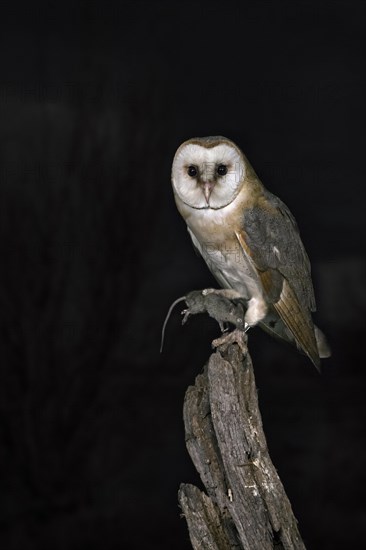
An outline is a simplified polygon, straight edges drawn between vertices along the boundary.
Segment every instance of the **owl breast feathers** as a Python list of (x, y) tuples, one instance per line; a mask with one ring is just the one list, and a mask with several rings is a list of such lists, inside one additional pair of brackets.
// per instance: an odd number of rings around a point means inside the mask
[(301, 240), (296, 221), (285, 204), (263, 186), (246, 157), (234, 143), (226, 138), (218, 136), (192, 139), (185, 142), (178, 148), (173, 161), (172, 172), (172, 183), (177, 208), (186, 222), (193, 244), (202, 256), (219, 284), (225, 289), (232, 289), (236, 298), (241, 300), (247, 305), (245, 320), (247, 326), (260, 326), (274, 336), (295, 344), (319, 368), (320, 358), (330, 356), (330, 351), (323, 333), (313, 324), (311, 312), (315, 311), (315, 301), (309, 260)]

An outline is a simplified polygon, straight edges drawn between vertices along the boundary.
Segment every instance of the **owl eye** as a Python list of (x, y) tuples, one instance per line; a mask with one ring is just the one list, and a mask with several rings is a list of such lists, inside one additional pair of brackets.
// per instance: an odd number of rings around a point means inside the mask
[(189, 176), (193, 178), (197, 176), (198, 172), (197, 167), (194, 165), (190, 165), (188, 168), (187, 172)]
[(223, 176), (227, 174), (227, 166), (223, 164), (220, 164), (217, 168), (217, 173), (219, 176)]

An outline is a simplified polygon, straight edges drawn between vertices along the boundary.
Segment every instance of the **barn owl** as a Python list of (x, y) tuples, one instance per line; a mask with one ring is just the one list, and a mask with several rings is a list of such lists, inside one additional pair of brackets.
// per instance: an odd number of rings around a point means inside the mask
[(225, 137), (217, 136), (190, 139), (182, 144), (175, 154), (172, 166), (172, 184), (176, 205), (186, 224), (194, 246), (202, 256), (219, 284), (230, 297), (241, 300), (246, 305), (245, 322), (246, 328), (258, 325), (274, 336), (293, 343), (319, 368), (320, 358), (330, 356), (330, 351), (323, 333), (313, 324), (311, 312), (315, 310), (315, 301), (310, 269), (310, 263), (299, 234), (295, 219), (285, 204), (264, 187), (247, 159), (237, 145)]

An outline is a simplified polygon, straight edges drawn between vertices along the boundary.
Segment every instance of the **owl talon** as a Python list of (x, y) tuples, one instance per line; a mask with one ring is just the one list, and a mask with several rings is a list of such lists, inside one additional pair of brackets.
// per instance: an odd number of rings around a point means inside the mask
[(247, 354), (247, 337), (245, 332), (240, 329), (236, 329), (231, 332), (227, 333), (220, 337), (212, 341), (212, 347), (216, 348), (220, 347), (222, 351), (226, 351), (231, 344), (236, 343), (239, 347), (244, 356)]

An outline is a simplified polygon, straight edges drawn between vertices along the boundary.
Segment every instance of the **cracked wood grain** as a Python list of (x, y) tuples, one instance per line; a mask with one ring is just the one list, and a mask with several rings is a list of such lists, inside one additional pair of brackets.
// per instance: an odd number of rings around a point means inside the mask
[(195, 385), (187, 389), (184, 405), (184, 419), (187, 449), (205, 487), (207, 494), (190, 485), (180, 485), (179, 501), (188, 526), (193, 549), (219, 549), (268, 550), (274, 548), (288, 550), (305, 550), (291, 506), (280, 479), (269, 455), (259, 408), (252, 363), (249, 354), (242, 351), (237, 344), (233, 343), (228, 346), (219, 347), (211, 356), (203, 373), (196, 377)]

